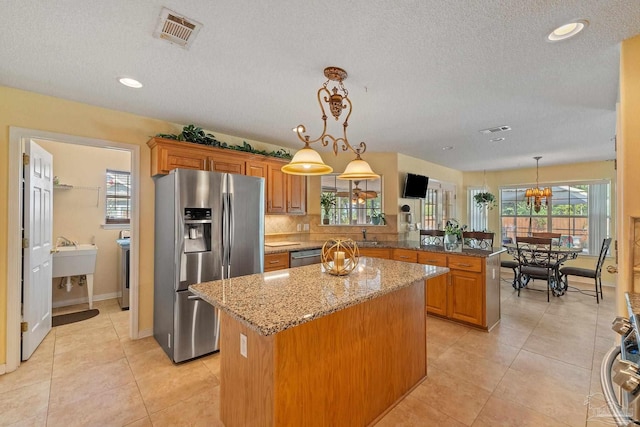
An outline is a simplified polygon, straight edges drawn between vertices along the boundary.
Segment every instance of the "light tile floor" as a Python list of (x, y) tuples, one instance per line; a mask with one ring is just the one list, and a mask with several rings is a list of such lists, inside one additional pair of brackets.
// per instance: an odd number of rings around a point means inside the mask
[[(526, 290), (518, 298), (507, 280), (509, 276), (505, 271), (502, 286), (502, 319), (499, 325), (488, 333), (432, 317), (428, 318), (428, 378), (379, 422), (378, 426), (611, 426), (601, 393), (599, 381), (599, 364), (605, 352), (613, 345), (615, 337), (609, 326), (615, 315), (614, 290), (605, 288), (605, 300), (597, 306), (594, 297), (573, 293), (546, 302), (546, 293)], [(128, 337), (128, 311), (121, 312), (115, 300), (95, 302), (101, 314), (89, 320), (54, 328), (30, 359), (16, 371), (0, 377), (0, 425), (41, 426), (161, 426), (188, 425), (219, 426), (219, 358), (217, 354), (179, 365), (173, 365), (152, 337), (131, 341)]]

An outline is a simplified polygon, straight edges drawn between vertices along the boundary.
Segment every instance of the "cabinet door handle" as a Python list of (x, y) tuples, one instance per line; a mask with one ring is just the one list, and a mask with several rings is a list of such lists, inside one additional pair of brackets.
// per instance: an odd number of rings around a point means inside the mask
[(280, 263), (280, 261), (269, 261), (269, 264), (276, 264)]
[(473, 266), (471, 264), (463, 263), (456, 263), (457, 266), (462, 267), (469, 267)]
[(400, 258), (404, 259), (408, 259), (410, 257), (406, 256), (400, 256)]

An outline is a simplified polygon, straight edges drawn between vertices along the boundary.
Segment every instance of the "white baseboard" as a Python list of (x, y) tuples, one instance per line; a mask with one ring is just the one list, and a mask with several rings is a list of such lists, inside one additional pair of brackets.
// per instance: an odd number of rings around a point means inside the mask
[(153, 336), (153, 329), (146, 329), (138, 332), (138, 339), (140, 339), (148, 337)]
[[(88, 303), (88, 297), (81, 297), (83, 298), (68, 299), (56, 301), (52, 303), (52, 308), (56, 308), (73, 305)], [(117, 298), (119, 296), (119, 292), (115, 292), (111, 293), (103, 294), (93, 296), (93, 301), (99, 301)]]

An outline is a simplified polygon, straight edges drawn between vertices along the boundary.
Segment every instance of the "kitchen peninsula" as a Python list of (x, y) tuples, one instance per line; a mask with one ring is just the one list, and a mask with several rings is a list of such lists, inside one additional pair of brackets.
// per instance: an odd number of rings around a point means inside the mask
[(426, 335), (425, 280), (447, 273), (446, 268), (365, 257), (361, 257), (356, 269), (349, 275), (340, 277), (326, 274), (320, 264), (199, 284), (190, 286), (192, 292), (221, 310), (221, 371), (220, 418), (226, 426), (345, 425), (369, 425), (374, 422), (426, 376)]

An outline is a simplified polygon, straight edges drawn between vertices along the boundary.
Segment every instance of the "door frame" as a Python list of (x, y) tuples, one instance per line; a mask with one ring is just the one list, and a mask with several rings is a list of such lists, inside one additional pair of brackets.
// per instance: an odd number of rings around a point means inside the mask
[(22, 158), (23, 146), (22, 141), (30, 139), (41, 139), (57, 142), (111, 149), (118, 149), (131, 152), (131, 175), (133, 187), (132, 196), (132, 214), (130, 220), (130, 227), (133, 237), (130, 252), (130, 295), (129, 332), (131, 340), (139, 337), (138, 324), (139, 278), (139, 235), (140, 185), (140, 145), (131, 144), (17, 127), (10, 126), (9, 133), (8, 201), (7, 254), (7, 322), (6, 373), (15, 370), (20, 365), (21, 331), (20, 333), (22, 276), (21, 270), (22, 256), (22, 239), (21, 228), (22, 206), (22, 179), (23, 167)]

